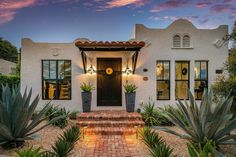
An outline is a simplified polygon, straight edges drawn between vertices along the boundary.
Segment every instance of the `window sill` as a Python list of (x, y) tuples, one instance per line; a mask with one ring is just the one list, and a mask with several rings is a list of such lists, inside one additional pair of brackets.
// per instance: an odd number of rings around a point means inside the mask
[(173, 47), (170, 49), (195, 49), (192, 47), (185, 47), (187, 48), (183, 47)]

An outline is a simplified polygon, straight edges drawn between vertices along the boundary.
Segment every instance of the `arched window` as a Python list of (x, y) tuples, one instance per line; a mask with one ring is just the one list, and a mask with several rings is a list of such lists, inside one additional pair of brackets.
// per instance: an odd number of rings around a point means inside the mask
[(176, 48), (180, 48), (181, 46), (181, 39), (180, 35), (175, 35), (173, 38), (173, 47)]
[(184, 35), (183, 38), (183, 48), (189, 48), (190, 46), (190, 36), (188, 35)]

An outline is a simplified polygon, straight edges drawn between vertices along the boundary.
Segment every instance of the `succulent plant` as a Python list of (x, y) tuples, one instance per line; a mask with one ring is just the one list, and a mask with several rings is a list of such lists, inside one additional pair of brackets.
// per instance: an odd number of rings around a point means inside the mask
[(37, 106), (40, 98), (38, 94), (31, 102), (32, 88), (28, 94), (26, 88), (23, 95), (22, 95), (19, 88), (15, 87), (11, 90), (8, 85), (2, 87), (2, 97), (0, 100), (0, 145), (5, 148), (6, 147), (17, 147), (23, 144), (25, 140), (32, 139), (34, 134), (46, 127), (52, 123), (58, 120), (63, 117), (60, 116), (53, 119), (48, 123), (39, 127), (37, 126), (41, 123), (48, 118), (43, 115), (50, 109), (50, 101), (35, 117), (31, 118)]
[(140, 133), (141, 141), (148, 147), (150, 155), (153, 157), (168, 157), (172, 156), (173, 149), (165, 143), (165, 141), (159, 135), (159, 134), (149, 128), (145, 128), (140, 131)]
[(89, 84), (83, 83), (80, 85), (81, 90), (84, 92), (90, 92), (96, 88), (92, 85), (93, 84), (87, 83)]
[(134, 84), (126, 84), (125, 83), (124, 88), (127, 94), (128, 93), (134, 93), (138, 87)]
[(17, 156), (20, 157), (40, 157), (41, 155), (41, 148), (40, 147), (35, 149), (34, 150), (32, 146), (28, 148), (20, 151), (17, 151)]
[(174, 110), (171, 112), (165, 111), (164, 114), (167, 118), (179, 128), (186, 133), (179, 133), (168, 128), (162, 127), (155, 127), (157, 128), (180, 137), (188, 140), (193, 143), (197, 143), (203, 146), (205, 145), (207, 140), (209, 140), (215, 143), (217, 147), (221, 144), (236, 144), (235, 140), (236, 134), (232, 134), (232, 132), (236, 127), (236, 118), (233, 118), (233, 114), (230, 112), (231, 104), (232, 106), (233, 97), (220, 98), (220, 101), (214, 102), (213, 99), (213, 95), (212, 90), (205, 90), (203, 96), (202, 102), (198, 105), (195, 100), (191, 92), (189, 92), (189, 102), (185, 100), (185, 104), (179, 100), (177, 104), (178, 112)]
[(76, 142), (80, 139), (81, 135), (81, 131), (80, 131), (79, 127), (75, 126), (73, 126), (71, 127), (65, 131), (63, 133), (58, 139), (52, 147), (52, 150), (54, 151), (46, 151), (41, 154), (41, 157), (67, 157), (71, 155)]

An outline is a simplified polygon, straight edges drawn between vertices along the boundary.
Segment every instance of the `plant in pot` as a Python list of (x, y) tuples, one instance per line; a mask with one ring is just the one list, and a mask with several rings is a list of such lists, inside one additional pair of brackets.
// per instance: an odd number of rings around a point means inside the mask
[(83, 84), (82, 83), (80, 87), (82, 91), (81, 95), (82, 97), (83, 112), (90, 112), (91, 108), (92, 92), (91, 94), (92, 90), (93, 90), (95, 89), (92, 84), (88, 83), (89, 84), (84, 83)]
[(126, 108), (127, 112), (134, 112), (135, 106), (135, 102), (136, 90), (138, 87), (134, 84), (126, 84), (125, 86), (124, 84), (125, 94)]

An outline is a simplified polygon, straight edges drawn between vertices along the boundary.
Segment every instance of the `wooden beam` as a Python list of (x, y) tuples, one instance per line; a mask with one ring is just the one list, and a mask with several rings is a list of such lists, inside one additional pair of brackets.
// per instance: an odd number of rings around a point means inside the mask
[(84, 72), (86, 75), (87, 71), (87, 56), (84, 51), (81, 51), (81, 55), (83, 63)]
[(132, 63), (133, 75), (135, 73), (137, 61), (139, 52), (139, 50), (136, 50), (132, 57)]

